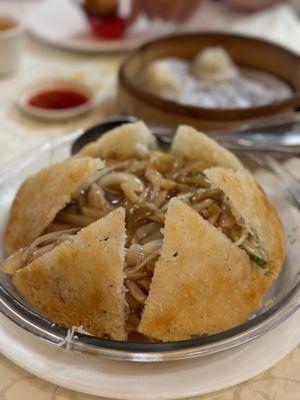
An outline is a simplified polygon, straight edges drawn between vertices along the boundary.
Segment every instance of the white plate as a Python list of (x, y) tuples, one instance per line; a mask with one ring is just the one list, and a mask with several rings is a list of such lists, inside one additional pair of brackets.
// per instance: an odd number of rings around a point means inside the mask
[(33, 336), (14, 324), (0, 313), (0, 350), (6, 357), (33, 374), (55, 384), (74, 390), (94, 395), (117, 399), (148, 400), (177, 399), (213, 392), (243, 382), (271, 367), (290, 352), (300, 341), (299, 329), (300, 323), (300, 310), (277, 328), (253, 342), (236, 349), (210, 356), (190, 360), (160, 363), (140, 364), (129, 362), (118, 362), (56, 348)]
[(93, 36), (90, 31), (90, 27), (83, 13), (76, 4), (74, 0), (46, 0), (35, 7), (27, 19), (27, 26), (30, 32), (37, 38), (52, 45), (69, 50), (74, 50), (84, 52), (94, 52), (92, 53), (123, 51), (132, 49), (153, 37), (172, 32), (175, 24), (158, 21), (149, 23), (145, 17), (141, 16), (129, 29), (125, 37), (118, 40), (102, 40)]

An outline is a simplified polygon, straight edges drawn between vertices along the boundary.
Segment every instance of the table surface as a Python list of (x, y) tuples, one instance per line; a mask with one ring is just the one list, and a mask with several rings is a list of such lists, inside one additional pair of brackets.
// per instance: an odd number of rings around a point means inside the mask
[[(22, 63), (16, 74), (0, 79), (0, 168), (23, 152), (52, 138), (60, 136), (80, 127), (88, 126), (117, 112), (114, 102), (117, 69), (124, 56), (119, 54), (109, 55), (84, 55), (67, 52), (46, 46), (33, 40), (27, 36), (24, 41), (24, 47)], [(14, 104), (20, 90), (34, 80), (55, 77), (68, 77), (93, 85), (101, 100), (98, 106), (86, 116), (64, 123), (47, 123), (29, 118), (20, 112)], [(297, 26), (296, 17), (288, 6), (281, 6), (250, 18), (223, 9), (221, 5), (210, 6), (205, 4), (201, 12), (193, 17), (193, 22), (207, 29), (207, 21), (210, 21), (209, 27), (231, 27), (238, 31), (259, 32), (261, 26), (261, 35), (275, 40), (300, 52), (300, 22)], [(271, 369), (245, 383), (217, 393), (193, 398), (204, 400), (300, 400), (300, 346)], [(64, 400), (69, 399), (83, 400), (94, 399), (95, 397), (78, 393), (56, 386), (31, 375), (0, 355), (0, 399), (11, 400), (21, 399), (44, 400)], [(10, 12), (22, 16), (37, 2), (32, 0), (0, 0), (0, 12)], [(264, 29), (267, 20), (269, 30)], [(294, 42), (290, 39), (293, 31)]]

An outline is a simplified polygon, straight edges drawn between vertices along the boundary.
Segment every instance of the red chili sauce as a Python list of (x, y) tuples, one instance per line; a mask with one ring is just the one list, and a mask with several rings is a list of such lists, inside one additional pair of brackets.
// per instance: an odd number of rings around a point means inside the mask
[(108, 39), (116, 39), (122, 37), (128, 25), (128, 21), (115, 15), (108, 16), (102, 17), (90, 15), (88, 18), (92, 30), (95, 35), (101, 38)]
[(35, 94), (28, 99), (28, 104), (32, 106), (44, 109), (54, 110), (58, 110), (71, 108), (79, 106), (84, 104), (88, 102), (88, 97), (80, 92), (70, 89), (49, 89)]

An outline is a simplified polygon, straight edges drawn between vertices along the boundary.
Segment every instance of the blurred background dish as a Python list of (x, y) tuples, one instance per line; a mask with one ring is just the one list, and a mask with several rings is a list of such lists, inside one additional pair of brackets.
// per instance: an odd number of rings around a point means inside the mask
[(229, 110), (234, 109), (246, 109), (263, 106), (289, 98), (293, 94), (293, 90), (286, 82), (272, 74), (256, 68), (249, 68), (235, 64), (226, 50), (221, 46), (209, 46), (202, 49), (190, 60), (177, 57), (166, 57), (155, 60), (145, 66), (144, 71), (136, 81), (146, 91), (162, 98), (173, 100), (182, 105), (194, 106), (209, 109)]
[(83, 83), (79, 83), (75, 81), (54, 79), (36, 83), (25, 89), (17, 101), (17, 104), (22, 111), (34, 117), (49, 120), (64, 120), (79, 116), (91, 110), (95, 105), (95, 97), (91, 88)]
[[(118, 102), (120, 110), (124, 113), (134, 115), (149, 121), (170, 124), (184, 123), (193, 125), (205, 130), (211, 130), (233, 126), (254, 118), (292, 111), (300, 105), (300, 76), (298, 72), (300, 67), (300, 57), (284, 48), (265, 41), (234, 34), (229, 34), (213, 32), (199, 33), (179, 34), (155, 40), (146, 44), (132, 53), (122, 65), (119, 74), (119, 91)], [(182, 85), (186, 91), (189, 84), (193, 93), (183, 93), (183, 101), (179, 99), (180, 81), (186, 73), (179, 68), (185, 68), (202, 50), (220, 45), (226, 52), (226, 57), (232, 59), (234, 64), (239, 68), (243, 67), (252, 80), (263, 80), (262, 85), (256, 94), (256, 100), (246, 92), (245, 88), (237, 85), (234, 93), (243, 101), (241, 107), (233, 97), (232, 88), (224, 92), (229, 83), (225, 81), (225, 85), (219, 82), (208, 81), (201, 87), (195, 85), (196, 78), (191, 82), (190, 72), (188, 78)], [(263, 86), (271, 79), (276, 88), (273, 92), (274, 97), (268, 96)], [(162, 60), (176, 58), (180, 59), (181, 64), (177, 65), (177, 70)], [(210, 95), (217, 91), (218, 99), (212, 105), (206, 106)], [(191, 95), (195, 95), (194, 91), (202, 102), (200, 107), (191, 101)], [(161, 60), (158, 69), (153, 62)], [(222, 104), (227, 95), (227, 106)], [(282, 97), (278, 92), (279, 85), (282, 90)], [(244, 89), (245, 99), (240, 97)], [(258, 93), (263, 89), (263, 97)], [(218, 58), (216, 65), (221, 66)], [(214, 64), (207, 68), (215, 68)], [(153, 67), (149, 72), (149, 65)]]
[(85, 13), (89, 22), (93, 34), (102, 39), (115, 39), (122, 38), (125, 34), (132, 21), (130, 21), (131, 7), (130, 2), (126, 0), (121, 2), (114, 0), (108, 2), (105, 0), (83, 0), (82, 5), (82, 9)]
[(104, 52), (124, 51), (132, 49), (149, 39), (174, 31), (176, 23), (157, 20), (149, 22), (145, 15), (139, 15), (131, 25), (127, 17), (120, 17), (114, 12), (108, 15), (101, 16), (96, 14), (94, 8), (88, 7), (84, 8), (81, 3), (70, 0), (46, 0), (34, 8), (27, 19), (27, 25), (30, 33), (37, 38), (54, 46), (70, 50), (95, 53)]

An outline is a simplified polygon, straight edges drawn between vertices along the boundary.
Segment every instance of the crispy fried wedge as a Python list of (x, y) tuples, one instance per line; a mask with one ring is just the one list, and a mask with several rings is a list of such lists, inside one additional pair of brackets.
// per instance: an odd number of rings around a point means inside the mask
[(97, 140), (83, 147), (79, 154), (94, 157), (111, 158), (126, 159), (132, 157), (142, 157), (148, 150), (156, 147), (156, 139), (145, 124), (141, 121), (137, 122), (124, 124), (108, 132)]
[(164, 242), (160, 259), (157, 263), (149, 294), (138, 330), (142, 333), (158, 340), (167, 341), (188, 339), (196, 335), (213, 334), (233, 327), (243, 322), (258, 305), (261, 298), (271, 282), (271, 278), (266, 276), (260, 268), (253, 266), (246, 252), (235, 245), (219, 230), (205, 220), (190, 207), (174, 197), (170, 202), (166, 217)]
[(197, 161), (197, 160), (206, 162), (208, 166), (217, 166), (229, 168), (236, 170), (241, 170), (244, 168), (242, 164), (235, 155), (204, 134), (191, 127), (182, 125), (177, 130), (172, 146), (172, 152), (187, 159), (193, 160)]
[(234, 214), (238, 220), (241, 219), (243, 224), (251, 232), (255, 234), (265, 256), (267, 263), (267, 267), (273, 277), (277, 276), (282, 266), (285, 257), (283, 228), (276, 212), (271, 202), (265, 194), (263, 190), (250, 173), (246, 170), (239, 171), (235, 172), (231, 170), (222, 168), (211, 168), (204, 171), (212, 185), (221, 189), (229, 200)]
[(69, 203), (79, 187), (84, 182), (98, 170), (102, 168), (104, 164), (101, 160), (88, 157), (76, 157), (53, 165), (40, 171), (26, 179), (18, 190), (11, 209), (4, 237), (6, 250), (8, 254), (12, 254), (19, 249), (28, 245), (35, 239), (42, 234), (44, 230), (53, 220), (57, 213)]
[(100, 337), (106, 336), (118, 340), (126, 340), (125, 325), (125, 292), (123, 284), (124, 280), (125, 212), (121, 207), (80, 231), (74, 238), (59, 245), (54, 249), (22, 269), (16, 272), (13, 279), (15, 285), (32, 306), (52, 320), (69, 328), (82, 325), (85, 330)]

